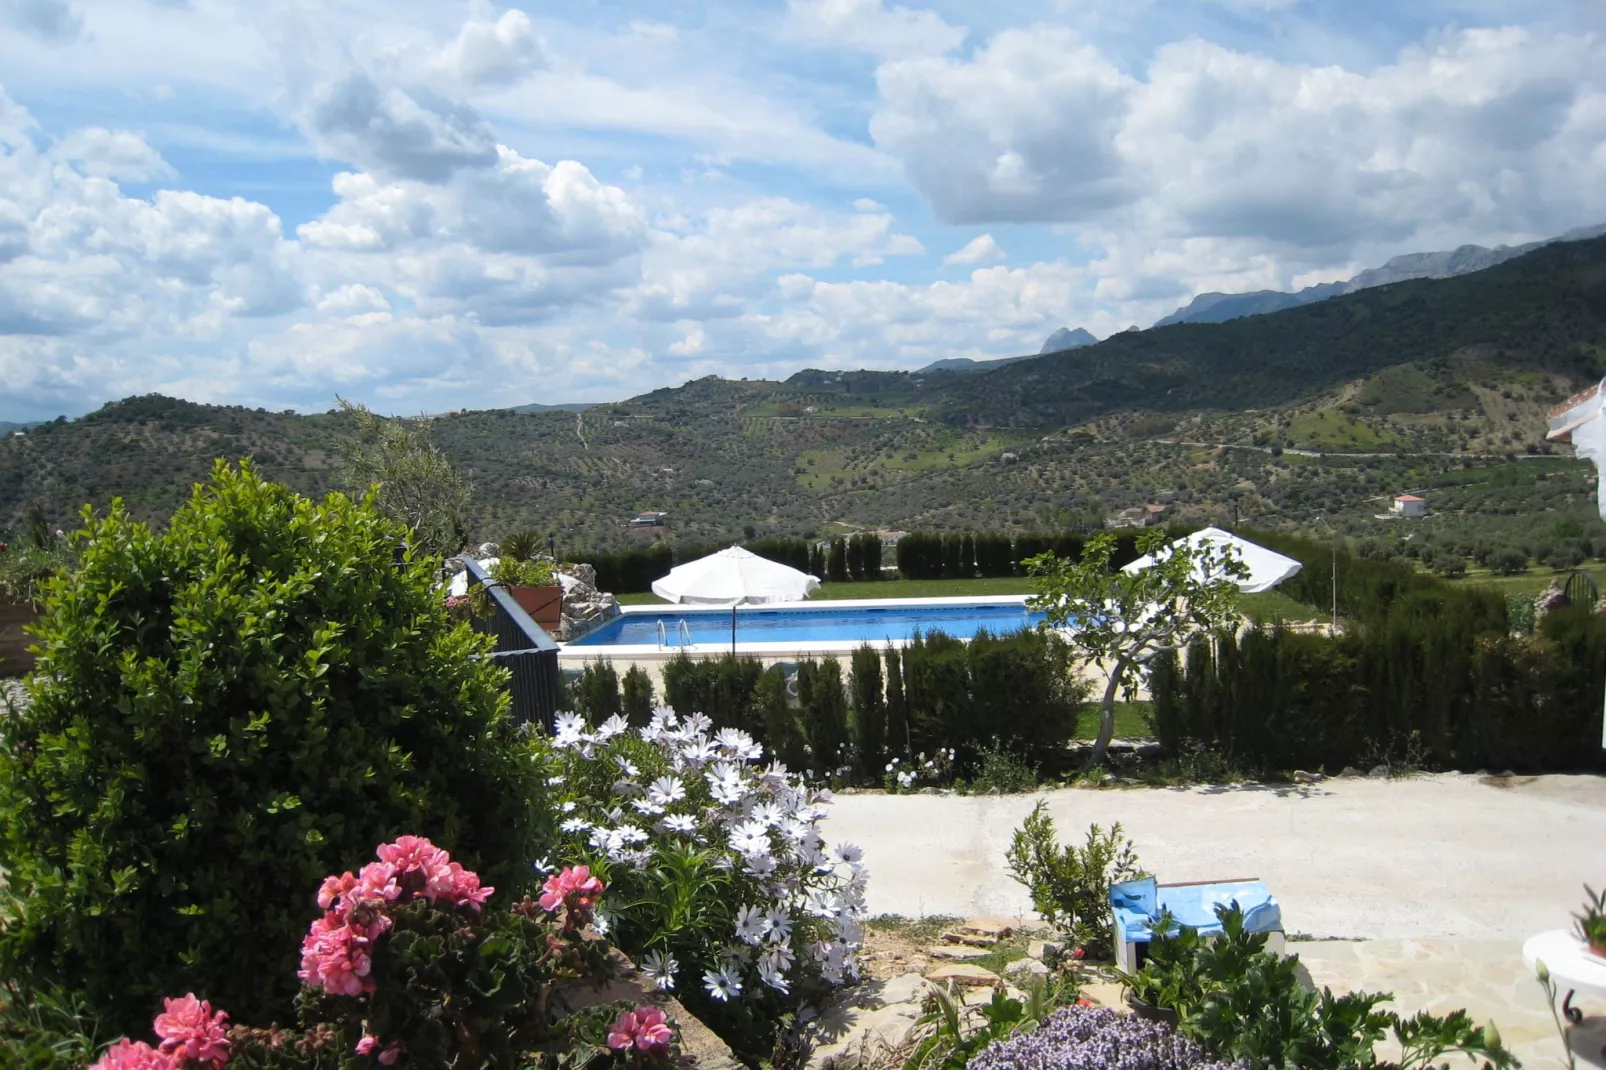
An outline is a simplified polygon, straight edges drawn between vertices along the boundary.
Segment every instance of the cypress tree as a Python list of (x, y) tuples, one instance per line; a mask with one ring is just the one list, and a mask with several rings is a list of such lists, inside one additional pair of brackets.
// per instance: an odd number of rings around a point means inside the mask
[(832, 582), (847, 582), (848, 578), (845, 540), (839, 536), (832, 539), (829, 545), (829, 554), (827, 564), (828, 579)]
[(625, 674), (622, 680), (622, 711), (631, 724), (638, 727), (645, 726), (650, 718), (654, 703), (654, 688), (650, 675), (638, 665), (632, 665)]
[(882, 662), (877, 650), (864, 644), (853, 652), (851, 659), (853, 701), (851, 733), (858, 766), (862, 771), (873, 774), (883, 765), (886, 727), (886, 705), (883, 690)]
[(887, 748), (891, 753), (902, 757), (907, 761), (912, 754), (909, 745), (907, 710), (900, 653), (898, 649), (889, 647), (884, 653), (887, 726), (886, 739)]

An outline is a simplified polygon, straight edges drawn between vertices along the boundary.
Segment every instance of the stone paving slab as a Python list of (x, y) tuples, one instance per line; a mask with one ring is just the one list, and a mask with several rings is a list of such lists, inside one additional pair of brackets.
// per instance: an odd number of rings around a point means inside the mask
[[(1415, 938), (1365, 941), (1302, 941), (1289, 944), (1317, 987), (1328, 986), (1338, 994), (1355, 991), (1385, 991), (1396, 997), (1389, 1008), (1405, 1016), (1426, 1010), (1438, 1015), (1463, 1007), (1477, 1022), (1495, 1021), (1505, 1043), (1529, 1070), (1554, 1070), (1565, 1067), (1561, 1044), (1542, 989), (1522, 961), (1521, 941), (1493, 939), (1445, 939)], [(1595, 1006), (1585, 1001), (1582, 1007), (1592, 1016), (1576, 1031), (1574, 1045), (1581, 1065), (1606, 1066), (1599, 1047), (1606, 1042), (1606, 1001)]]

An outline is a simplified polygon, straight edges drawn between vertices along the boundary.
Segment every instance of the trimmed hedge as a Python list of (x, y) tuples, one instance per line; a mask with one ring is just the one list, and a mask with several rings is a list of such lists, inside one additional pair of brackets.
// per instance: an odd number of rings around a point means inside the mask
[[(1071, 650), (1052, 634), (1027, 630), (995, 636), (984, 632), (968, 643), (937, 633), (921, 636), (902, 650), (862, 647), (851, 655), (852, 679), (844, 681), (843, 664), (835, 657), (799, 661), (791, 694), (781, 668), (763, 669), (756, 658), (729, 654), (697, 661), (682, 651), (664, 669), (665, 700), (675, 710), (708, 714), (716, 728), (743, 728), (790, 766), (823, 775), (846, 768), (851, 779), (877, 781), (887, 757), (954, 749), (961, 769), (975, 763), (982, 748), (998, 744), (1055, 764), (1054, 756), (1074, 734), (1077, 713), (1087, 696), (1086, 685), (1069, 673)], [(588, 671), (584, 688), (585, 710), (615, 710), (617, 700), (597, 693), (616, 677), (605, 663)]]
[(1601, 746), (1602, 695), (1606, 692), (1606, 618), (1575, 607), (1547, 616), (1536, 638), (1509, 638), (1499, 595), (1487, 594), (1488, 606), (1455, 594), (1437, 600), (1419, 591), (1372, 623), (1359, 623), (1337, 638), (1260, 627), (1194, 644), (1181, 659), (1175, 654), (1156, 659), (1149, 679), (1157, 731), (1168, 754), (1199, 743), (1265, 769), (1336, 769), (1381, 761), (1417, 763), (1455, 770), (1506, 769), (1527, 772), (1606, 769)]

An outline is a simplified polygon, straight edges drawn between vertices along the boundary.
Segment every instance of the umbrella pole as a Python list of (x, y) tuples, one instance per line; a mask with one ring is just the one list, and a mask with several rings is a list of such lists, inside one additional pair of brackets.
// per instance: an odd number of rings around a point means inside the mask
[(731, 651), (733, 658), (736, 654), (737, 609), (733, 603), (731, 610)]

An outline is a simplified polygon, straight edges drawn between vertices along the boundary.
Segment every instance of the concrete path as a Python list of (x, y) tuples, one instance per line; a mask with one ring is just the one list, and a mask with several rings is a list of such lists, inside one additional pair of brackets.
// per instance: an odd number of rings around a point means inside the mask
[(1026, 891), (1007, 876), (1004, 854), (1012, 834), (1039, 798), (1046, 800), (1063, 839), (1081, 841), (1090, 823), (1122, 823), (1144, 866), (1167, 882), (1259, 876), (1280, 900), (1288, 932), (1343, 939), (1446, 937), (1518, 940), (1541, 930), (1565, 926), (1583, 899), (1583, 884), (1606, 884), (1606, 778), (1591, 776), (1492, 778), (1447, 774), (1400, 780), (1334, 779), (1310, 786), (1057, 790), (1034, 796), (976, 797), (868, 794), (840, 796), (825, 827), (830, 840), (860, 843), (870, 870), (869, 906), (872, 913), (1019, 916), (1032, 911)]
[[(1396, 997), (1388, 1007), (1403, 1016), (1426, 1010), (1439, 1015), (1462, 1008), (1477, 1022), (1495, 1021), (1505, 1044), (1528, 1070), (1564, 1070), (1566, 1065), (1561, 1040), (1541, 986), (1522, 966), (1520, 942), (1503, 940), (1410, 939), (1406, 940), (1301, 942), (1290, 945), (1316, 985), (1330, 987), (1337, 993), (1356, 991), (1387, 991)], [(1606, 1017), (1594, 1016), (1571, 1033), (1570, 1041), (1580, 1068), (1606, 1066), (1601, 1047), (1606, 1044)], [(1606, 1006), (1593, 1006), (1585, 999), (1586, 1009), (1606, 1014)]]
[[(1493, 1019), (1528, 1068), (1561, 1066), (1560, 1047), (1540, 990), (1521, 961), (1521, 940), (1542, 930), (1567, 926), (1583, 899), (1583, 884), (1606, 884), (1606, 778), (1586, 776), (1508, 778), (1438, 775), (1402, 780), (1336, 779), (1305, 787), (1061, 790), (1033, 796), (993, 797), (854, 795), (840, 797), (825, 827), (832, 842), (851, 841), (865, 848), (871, 914), (1033, 916), (1028, 895), (1007, 875), (1004, 854), (1012, 833), (1039, 798), (1046, 800), (1064, 841), (1082, 839), (1089, 823), (1122, 823), (1144, 866), (1166, 881), (1261, 877), (1279, 898), (1288, 932), (1319, 938), (1290, 944), (1319, 986), (1394, 992), (1400, 1013), (1465, 1007), (1478, 1021)], [(1606, 1043), (1606, 1019), (1586, 1023), (1587, 1057), (1600, 1060), (1597, 1043)]]

